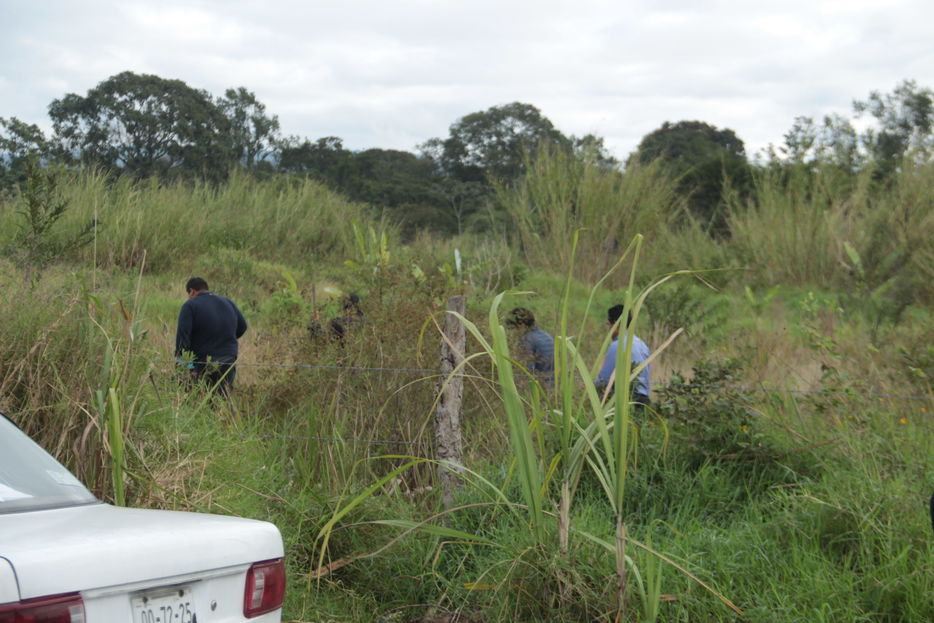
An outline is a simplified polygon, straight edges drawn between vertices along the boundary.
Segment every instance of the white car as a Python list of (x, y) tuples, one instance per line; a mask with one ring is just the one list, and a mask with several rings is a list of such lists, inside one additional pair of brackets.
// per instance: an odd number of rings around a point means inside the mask
[(99, 502), (74, 476), (5, 417), (0, 414), (0, 623), (153, 623), (280, 622), (285, 586), (282, 539), (277, 528), (268, 522), (195, 513), (121, 508)]

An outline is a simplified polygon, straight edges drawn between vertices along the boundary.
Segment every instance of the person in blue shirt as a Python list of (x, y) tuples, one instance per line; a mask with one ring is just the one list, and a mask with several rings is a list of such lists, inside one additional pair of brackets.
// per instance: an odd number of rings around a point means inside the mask
[[(595, 381), (598, 391), (602, 395), (610, 385), (610, 392), (615, 379), (614, 375), (618, 348), (620, 347), (619, 340), (620, 327), (616, 325), (624, 310), (624, 305), (616, 305), (608, 309), (607, 316), (609, 328), (613, 329), (613, 340), (609, 346), (602, 366)], [(633, 402), (645, 406), (650, 405), (649, 393), (650, 387), (650, 365), (647, 365), (631, 383), (631, 398)], [(634, 369), (648, 359), (651, 353), (646, 344), (638, 337), (633, 334), (632, 339), (631, 364)], [(632, 325), (632, 315), (630, 311), (627, 321), (627, 327)], [(623, 335), (624, 342), (621, 346), (624, 348), (628, 333), (624, 330)]]
[[(193, 277), (186, 284), (187, 299), (180, 309), (177, 326), (175, 355), (180, 364), (187, 365), (194, 379), (206, 381), (212, 390), (216, 388), (222, 396), (227, 396), (235, 375), (235, 364), (238, 354), (238, 339), (247, 331), (247, 323), (242, 313), (233, 302), (225, 297), (210, 292), (206, 281), (199, 277)], [(189, 352), (194, 354), (194, 362), (188, 362), (184, 359)]]
[(529, 370), (550, 387), (554, 382), (554, 339), (548, 333), (536, 326), (534, 314), (526, 308), (516, 307), (509, 312), (507, 323), (522, 332), (518, 345), (520, 351), (530, 362)]

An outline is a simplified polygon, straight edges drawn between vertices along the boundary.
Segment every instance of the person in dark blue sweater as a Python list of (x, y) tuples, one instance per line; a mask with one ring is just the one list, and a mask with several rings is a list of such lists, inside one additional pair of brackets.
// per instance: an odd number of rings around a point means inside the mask
[(234, 303), (225, 297), (210, 292), (207, 282), (199, 277), (193, 277), (186, 284), (188, 299), (182, 306), (179, 313), (176, 340), (175, 357), (181, 363), (186, 363), (187, 353), (193, 353), (194, 360), (188, 364), (194, 379), (206, 382), (212, 390), (218, 389), (222, 395), (227, 396), (235, 378), (235, 364), (238, 354), (238, 339), (247, 331), (247, 324), (243, 315)]
[(546, 332), (537, 326), (533, 312), (525, 308), (518, 307), (511, 310), (506, 323), (522, 332), (517, 346), (529, 363), (529, 370), (539, 378), (545, 385), (550, 387), (554, 385), (554, 339)]

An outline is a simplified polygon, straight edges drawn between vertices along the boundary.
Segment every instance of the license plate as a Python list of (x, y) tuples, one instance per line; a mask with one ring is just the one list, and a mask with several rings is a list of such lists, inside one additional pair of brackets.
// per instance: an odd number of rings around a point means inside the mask
[(179, 587), (170, 590), (166, 589), (155, 592), (145, 593), (132, 599), (133, 615), (133, 623), (192, 623), (196, 621), (193, 595), (190, 587)]

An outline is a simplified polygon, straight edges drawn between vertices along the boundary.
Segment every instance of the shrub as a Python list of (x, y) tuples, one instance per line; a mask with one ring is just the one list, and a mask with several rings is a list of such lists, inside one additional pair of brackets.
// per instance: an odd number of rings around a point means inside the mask
[(763, 450), (761, 442), (755, 435), (752, 427), (753, 415), (750, 409), (752, 401), (748, 392), (735, 387), (741, 367), (737, 360), (729, 359), (721, 361), (701, 361), (694, 366), (691, 380), (675, 372), (666, 387), (658, 392), (660, 399), (657, 411), (668, 420), (673, 443), (678, 445), (688, 461), (700, 464), (707, 460), (745, 458), (753, 458)]

